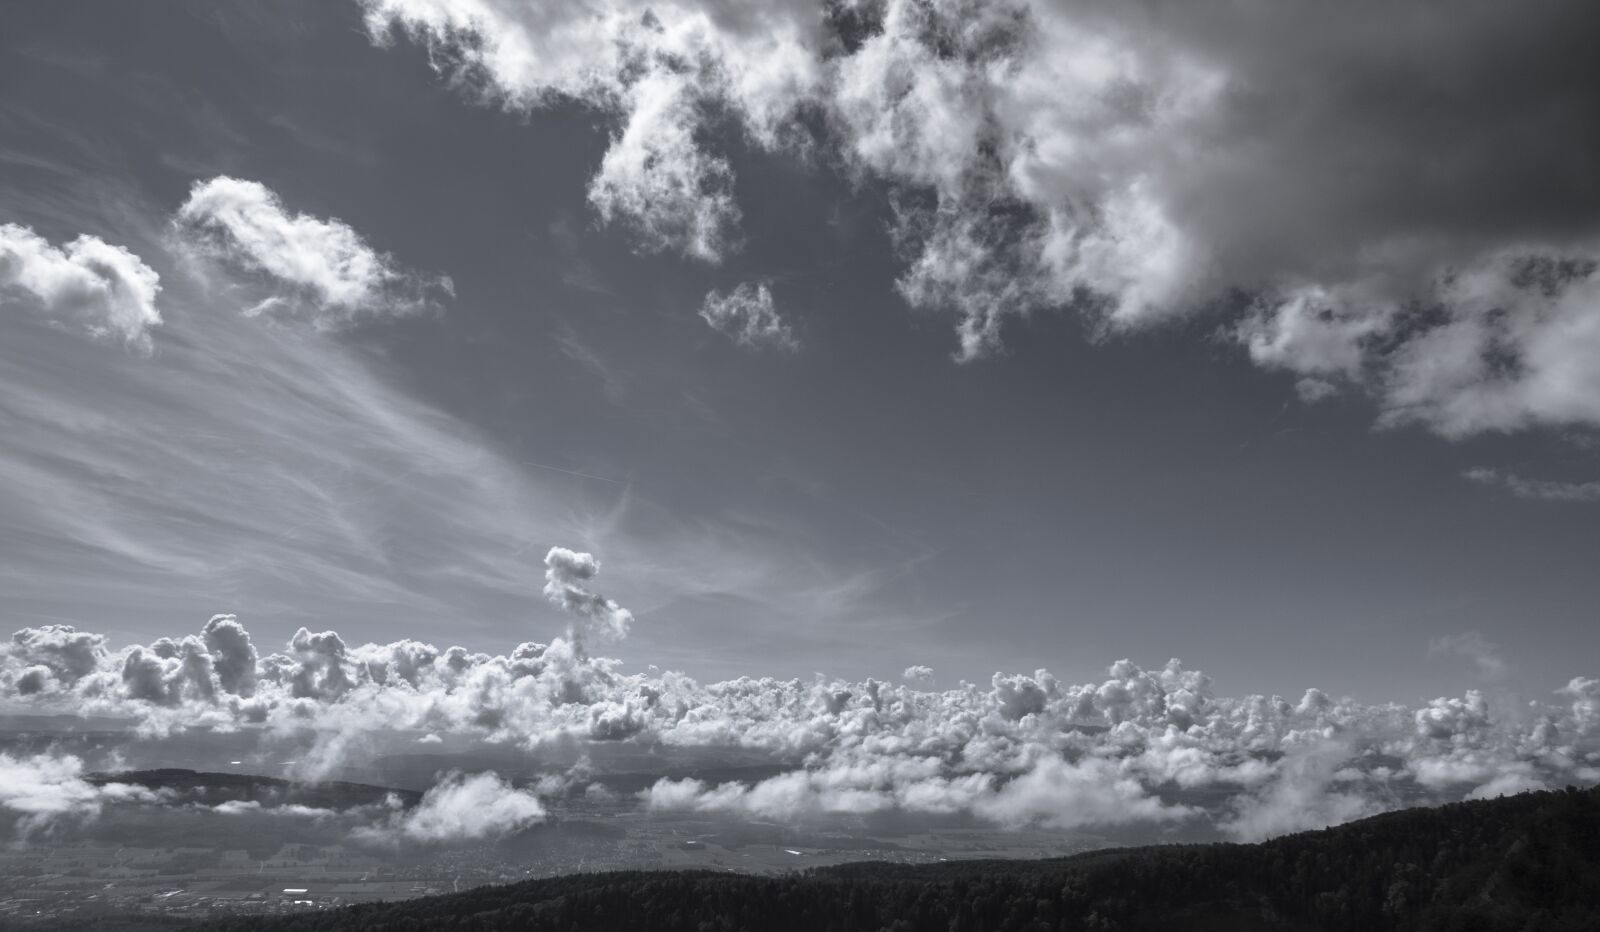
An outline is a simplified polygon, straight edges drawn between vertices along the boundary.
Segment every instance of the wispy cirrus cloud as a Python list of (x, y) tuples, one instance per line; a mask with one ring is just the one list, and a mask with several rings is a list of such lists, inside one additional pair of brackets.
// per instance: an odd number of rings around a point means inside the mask
[(1519, 498), (1557, 502), (1600, 502), (1600, 481), (1582, 482), (1573, 482), (1533, 479), (1505, 471), (1481, 467), (1468, 470), (1462, 475), (1468, 480), (1480, 485), (1502, 488)]

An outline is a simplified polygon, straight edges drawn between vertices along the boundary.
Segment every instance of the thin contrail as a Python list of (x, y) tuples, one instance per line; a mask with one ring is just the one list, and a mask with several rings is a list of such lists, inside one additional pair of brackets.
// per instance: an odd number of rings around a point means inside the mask
[(623, 481), (582, 472), (530, 461), (517, 461), (523, 464), (579, 477), (621, 485), (628, 484)]

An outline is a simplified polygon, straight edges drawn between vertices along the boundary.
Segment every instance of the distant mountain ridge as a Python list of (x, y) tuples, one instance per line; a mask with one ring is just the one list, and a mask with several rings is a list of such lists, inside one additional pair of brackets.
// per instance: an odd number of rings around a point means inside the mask
[(147, 789), (172, 791), (185, 800), (213, 805), (225, 802), (253, 802), (263, 806), (298, 805), (314, 808), (339, 809), (384, 803), (390, 796), (397, 797), (407, 809), (420, 802), (422, 794), (416, 791), (337, 781), (296, 781), (251, 774), (197, 771), (180, 768), (162, 768), (146, 770), (89, 774), (86, 779), (97, 786), (116, 783), (140, 786)]
[(203, 927), (221, 932), (342, 932), (359, 929), (450, 930), (662, 930), (666, 932), (855, 932), (1076, 932), (1080, 930), (1330, 930), (1414, 930), (1430, 932), (1590, 932), (1600, 928), (1600, 789), (1566, 789), (1385, 814), (1330, 829), (1296, 834), (1253, 845), (1219, 844), (1116, 849), (1045, 861), (978, 861), (919, 866), (859, 863), (775, 877), (693, 872), (629, 872), (571, 875), (396, 903), (379, 903), (293, 917), (223, 920)]

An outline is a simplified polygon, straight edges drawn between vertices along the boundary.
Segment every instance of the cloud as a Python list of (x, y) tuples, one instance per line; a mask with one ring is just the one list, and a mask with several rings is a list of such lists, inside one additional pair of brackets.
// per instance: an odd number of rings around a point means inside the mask
[[(203, 633), (114, 649), (100, 637), (58, 628), (20, 631), (0, 654), (0, 701), (23, 710), (129, 717), (151, 738), (195, 728), (259, 730), (266, 740), (297, 747), (295, 774), (315, 780), (330, 775), (386, 732), (411, 743), (419, 733), (540, 751), (592, 742), (630, 741), (712, 761), (733, 752), (770, 761), (778, 772), (757, 781), (660, 780), (640, 796), (646, 809), (722, 812), (781, 821), (876, 813), (965, 814), (999, 826), (1184, 825), (1249, 839), (1328, 824), (1407, 804), (1506, 792), (1510, 787), (1600, 782), (1600, 679), (1575, 678), (1546, 701), (1504, 703), (1475, 689), (1415, 705), (1368, 705), (1309, 689), (1299, 698), (1217, 695), (1208, 677), (1175, 661), (1151, 669), (1119, 660), (1099, 680), (1071, 685), (1042, 670), (936, 692), (918, 676), (905, 683), (751, 678), (705, 684), (676, 672), (626, 673), (618, 660), (593, 656), (570, 638), (520, 644), (498, 655), (408, 641), (350, 646), (335, 632), (296, 631), (285, 649), (258, 659), (253, 686), (222, 680), (251, 640), (240, 628), (231, 653), (208, 646)], [(486, 778), (451, 778), (416, 813), (382, 812), (379, 836), (422, 841), (488, 832), (489, 820), (470, 821), (468, 807), (501, 813), (510, 824), (538, 817), (536, 792), (575, 791), (592, 777), (579, 769), (537, 791), (516, 791)], [(557, 547), (546, 563), (555, 592), (577, 612), (614, 610), (589, 588), (599, 569), (593, 556)]]
[(51, 825), (58, 820), (90, 820), (96, 818), (109, 802), (154, 802), (160, 800), (158, 794), (145, 788), (112, 782), (101, 784), (85, 780), (83, 761), (76, 756), (53, 751), (31, 756), (16, 756), (0, 752), (0, 808), (19, 815), (18, 832), (24, 838)]
[(68, 683), (73, 683), (99, 669), (108, 657), (103, 636), (79, 631), (71, 625), (47, 625), (42, 627), (23, 629), (14, 634), (11, 643), (3, 649), (7, 658), (26, 666), (41, 666), (51, 671), (56, 678)]
[(896, 284), (908, 303), (955, 318), (960, 360), (1000, 350), (1006, 323), (1059, 307), (1084, 315), (1096, 334), (1139, 331), (1185, 316), (1217, 314), (1258, 365), (1295, 373), (1303, 397), (1321, 400), (1340, 388), (1372, 395), (1386, 424), (1415, 423), (1449, 436), (1544, 426), (1600, 424), (1600, 206), (1595, 166), (1572, 154), (1594, 146), (1599, 67), (1583, 42), (1599, 14), (1580, 0), (1540, 0), (1514, 11), (1488, 0), (1380, 17), (1363, 5), (1333, 9), (1307, 1), (1193, 7), (1143, 2), (908, 0), (831, 4), (784, 0), (745, 5), (625, 2), (556, 6), (476, 0), (362, 0), (376, 41), (404, 34), (427, 48), (437, 69), (472, 92), (521, 111), (574, 100), (610, 116), (615, 128), (589, 194), (602, 219), (633, 227), (642, 245), (715, 261), (737, 245), (735, 179), (723, 148), (732, 136), (887, 188), (905, 268)]
[(257, 182), (222, 176), (195, 183), (173, 220), (185, 246), (242, 273), (259, 276), (269, 286), (269, 293), (245, 313), (306, 314), (320, 327), (342, 327), (364, 317), (404, 316), (435, 306), (437, 298), (454, 293), (449, 278), (428, 279), (396, 267), (389, 255), (375, 251), (355, 230), (337, 219), (326, 220), (286, 210), (277, 194)]
[(206, 649), (212, 658), (213, 667), (220, 689), (246, 697), (253, 695), (256, 678), (258, 656), (247, 632), (234, 615), (213, 615), (201, 632)]
[(407, 808), (392, 794), (386, 802), (337, 809), (236, 799), (213, 804), (191, 801), (179, 793), (120, 782), (86, 772), (84, 761), (77, 756), (53, 750), (29, 756), (0, 753), (0, 811), (15, 814), (17, 834), (22, 838), (67, 822), (87, 822), (99, 818), (108, 807), (136, 805), (194, 808), (227, 817), (264, 816), (334, 821), (349, 827), (352, 838), (384, 844), (441, 844), (479, 840), (511, 834), (545, 819), (545, 810), (535, 793), (516, 789), (494, 773), (445, 774), (427, 791), (417, 805)]
[(381, 825), (360, 827), (352, 834), (359, 839), (390, 843), (409, 842), (423, 844), (436, 844), (485, 839), (512, 834), (545, 819), (545, 809), (535, 794), (514, 788), (496, 774), (488, 772), (467, 776), (458, 773), (448, 774), (428, 790), (416, 807), (392, 815)]
[(161, 290), (159, 275), (129, 250), (84, 234), (57, 248), (25, 226), (0, 224), (0, 306), (12, 306), (45, 319), (53, 326), (101, 340), (116, 341), (144, 353), (153, 349), (149, 331), (163, 322), (155, 301)]
[(1351, 748), (1340, 738), (1332, 738), (1298, 750), (1280, 762), (1266, 783), (1234, 800), (1233, 813), (1219, 824), (1223, 832), (1236, 840), (1250, 842), (1299, 831), (1319, 829), (1371, 815), (1392, 807), (1387, 799), (1374, 791), (1362, 774), (1349, 768)]
[[(2, 384), (8, 433), (0, 454), (0, 519), (15, 544), (0, 563), (0, 579), (16, 605), (54, 605), (61, 615), (91, 618), (114, 612), (128, 625), (154, 631), (196, 591), (244, 611), (281, 613), (297, 624), (325, 615), (364, 619), (405, 630), (450, 612), (471, 626), (527, 603), (532, 535), (578, 533), (590, 500), (547, 488), (458, 419), (408, 396), (375, 371), (361, 354), (313, 327), (261, 326), (226, 309), (233, 286), (222, 274), (208, 276), (209, 297), (183, 276), (161, 294), (168, 315), (157, 355), (140, 360), (37, 328), (13, 328)], [(205, 639), (208, 652), (233, 657), (239, 682), (250, 683), (248, 651), (236, 654), (221, 623)]]
[(561, 547), (552, 547), (543, 561), (546, 567), (544, 594), (550, 601), (579, 618), (582, 624), (572, 630), (576, 636), (593, 635), (609, 640), (620, 640), (626, 637), (633, 620), (632, 613), (587, 587), (588, 583), (598, 574), (600, 564), (591, 554), (575, 552)]
[(798, 39), (807, 18), (801, 5), (779, 9), (697, 8), (691, 5), (624, 2), (589, 5), (510, 4), (493, 0), (362, 0), (373, 40), (385, 45), (399, 32), (428, 48), (433, 65), (456, 84), (510, 109), (530, 110), (561, 102), (579, 102), (606, 116), (612, 123), (610, 144), (589, 187), (589, 200), (603, 220), (630, 229), (643, 250), (671, 250), (713, 264), (738, 246), (741, 213), (733, 197), (734, 176), (726, 158), (702, 144), (729, 107), (754, 142), (776, 146), (789, 119), (811, 94), (818, 65)]
[(698, 315), (711, 326), (740, 345), (756, 349), (767, 348), (791, 352), (799, 349), (800, 345), (791, 328), (775, 309), (770, 291), (766, 284), (741, 283), (726, 295), (711, 290), (706, 296)]
[(1464, 478), (1481, 485), (1504, 488), (1517, 497), (1542, 501), (1591, 503), (1600, 501), (1600, 481), (1582, 482), (1565, 482), (1546, 480), (1529, 479), (1516, 474), (1488, 468), (1474, 468), (1463, 473)]
[(740, 211), (733, 198), (731, 169), (725, 159), (706, 152), (695, 143), (696, 111), (703, 106), (693, 81), (667, 72), (636, 83), (626, 91), (630, 111), (623, 129), (614, 136), (589, 187), (589, 200), (604, 223), (619, 223), (633, 230), (644, 250), (658, 252), (676, 248), (693, 257), (716, 264), (736, 244)]
[(1501, 655), (1499, 646), (1477, 632), (1465, 632), (1435, 638), (1429, 641), (1428, 649), (1429, 655), (1455, 655), (1471, 660), (1481, 674), (1487, 679), (1496, 680), (1504, 678), (1508, 671), (1508, 666)]

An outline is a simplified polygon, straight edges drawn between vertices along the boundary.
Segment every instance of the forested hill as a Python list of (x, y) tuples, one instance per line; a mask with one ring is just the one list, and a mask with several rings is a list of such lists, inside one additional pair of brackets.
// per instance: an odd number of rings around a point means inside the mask
[(315, 808), (344, 809), (356, 806), (383, 804), (391, 796), (408, 808), (420, 802), (422, 794), (415, 791), (336, 781), (304, 782), (250, 774), (202, 772), (178, 768), (89, 774), (88, 782), (102, 786), (114, 783), (134, 785), (171, 794), (175, 799), (212, 805), (227, 801), (252, 802), (269, 807), (294, 804)]
[(689, 930), (953, 932), (964, 930), (1456, 930), (1524, 932), (1600, 930), (1600, 789), (1556, 791), (1392, 813), (1322, 831), (1303, 833), (1253, 845), (1174, 846), (1107, 851), (1058, 860), (964, 862), (925, 866), (854, 864), (773, 878), (699, 872), (632, 872), (567, 876), (398, 903), (376, 904), (280, 919), (230, 920), (207, 927), (228, 932), (311, 932), (315, 930)]

